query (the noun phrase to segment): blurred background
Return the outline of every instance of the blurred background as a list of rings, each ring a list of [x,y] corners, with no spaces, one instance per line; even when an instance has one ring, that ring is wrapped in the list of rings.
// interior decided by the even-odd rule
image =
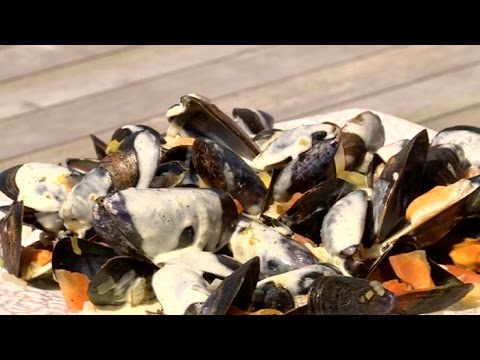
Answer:
[[[164,112],[184,94],[197,93],[209,98],[229,115],[234,107],[250,107],[267,111],[280,121],[349,108],[367,108],[385,112],[436,130],[456,124],[480,125],[480,46],[444,46],[334,45],[305,46],[263,45],[165,46],[101,45],[42,45],[26,46],[0,45],[0,130],[2,145],[0,149],[0,169],[29,161],[62,162],[66,157],[95,156],[88,134],[94,134],[105,140],[121,125],[143,123],[163,132],[167,126]]]

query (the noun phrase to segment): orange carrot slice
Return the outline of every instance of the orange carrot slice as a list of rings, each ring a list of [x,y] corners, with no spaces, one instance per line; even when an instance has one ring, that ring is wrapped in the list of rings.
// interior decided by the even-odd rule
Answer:
[[[437,214],[442,210],[454,203],[468,194],[474,189],[469,180],[461,179],[455,183],[445,186],[437,186],[426,193],[418,197],[412,201],[406,210],[406,218],[413,226],[424,222]]]
[[[68,311],[72,312],[78,312],[82,310],[85,302],[89,300],[87,292],[90,281],[86,275],[76,272],[71,272],[63,269],[59,269],[55,271],[55,275],[59,284],[62,295],[66,303]]]
[[[449,255],[455,265],[476,271],[480,269],[480,240],[469,239],[467,238],[461,243],[455,245]]]
[[[297,192],[295,193],[294,193],[290,200],[289,204],[288,205],[287,210],[289,209],[302,197],[303,193]]]
[[[412,252],[399,254],[389,257],[389,260],[395,273],[399,279],[412,285],[414,289],[423,289],[436,287],[430,275],[430,267],[426,259],[426,254],[424,250],[417,250]]]
[[[32,247],[26,247],[22,249],[21,256],[21,263],[27,266],[32,262],[34,262],[41,266],[45,265],[51,261],[52,257],[52,252],[48,250],[44,249],[36,249]]]
[[[449,272],[455,276],[461,281],[465,283],[480,283],[480,274],[475,273],[474,271],[468,270],[458,266],[454,265],[444,265]]]
[[[390,280],[382,283],[383,287],[388,290],[392,292],[396,295],[407,291],[412,290],[412,286],[410,284],[403,282],[401,282],[397,279],[393,279],[395,280]]]

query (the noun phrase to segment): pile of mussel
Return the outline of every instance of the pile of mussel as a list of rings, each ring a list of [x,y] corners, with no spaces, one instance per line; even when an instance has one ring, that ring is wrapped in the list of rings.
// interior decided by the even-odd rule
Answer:
[[[457,303],[473,290],[474,284],[463,281],[448,270],[445,264],[453,264],[448,252],[466,236],[480,242],[480,128],[460,126],[445,129],[430,140],[425,129],[412,138],[385,145],[385,132],[380,117],[371,112],[363,112],[340,127],[332,122],[299,126],[290,130],[277,130],[272,116],[258,109],[236,108],[230,117],[204,97],[192,94],[184,96],[166,112],[170,127],[164,135],[145,125],[127,125],[116,130],[108,143],[92,135],[97,159],[69,158],[64,164],[26,163],[0,172],[0,190],[13,201],[0,209],[1,261],[9,273],[34,285],[41,278],[61,283],[65,273],[80,274],[85,279],[83,299],[98,307],[138,306],[149,303],[159,303],[162,314],[420,314],[444,310]],[[397,293],[383,285],[395,278],[392,257],[411,253],[421,254],[428,267],[432,281],[428,286]],[[37,239],[25,244],[25,232],[36,229]]]

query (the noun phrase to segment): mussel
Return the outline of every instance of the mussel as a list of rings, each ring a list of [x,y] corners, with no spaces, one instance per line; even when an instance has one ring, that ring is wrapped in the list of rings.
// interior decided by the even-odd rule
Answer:
[[[122,255],[135,256],[149,260],[157,264],[167,259],[187,252],[204,250],[213,252],[220,249],[228,242],[237,222],[237,211],[233,199],[227,194],[219,190],[209,189],[178,188],[146,189],[131,188],[113,193],[105,197],[98,198],[93,208],[93,226],[95,230],[108,244]]]
[[[192,153],[192,160],[197,172],[204,182],[212,187],[228,192],[234,198],[238,200],[247,213],[254,215],[260,215],[265,199],[267,191],[265,186],[258,176],[250,166],[246,164],[244,160],[234,152],[212,140],[201,138],[197,138],[193,144]]]

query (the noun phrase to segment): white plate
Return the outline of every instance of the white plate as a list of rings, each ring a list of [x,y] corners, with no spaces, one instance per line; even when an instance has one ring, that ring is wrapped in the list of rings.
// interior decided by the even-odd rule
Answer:
[[[6,274],[4,270],[0,270],[0,314],[41,314],[48,315],[67,314],[64,301],[59,291],[53,291],[41,290],[16,284],[4,279]],[[385,128],[386,136],[386,144],[394,142],[402,139],[411,138],[425,128],[422,126],[394,116],[377,111],[371,111],[379,115]],[[366,109],[348,109],[331,113],[317,115],[305,118],[288,121],[277,124],[277,128],[288,129],[304,124],[313,124],[325,121],[329,121],[337,123],[342,126],[345,121],[347,121]],[[480,308],[462,311],[448,312],[442,313],[463,314],[480,314]],[[435,131],[428,129],[430,139],[435,135]]]

